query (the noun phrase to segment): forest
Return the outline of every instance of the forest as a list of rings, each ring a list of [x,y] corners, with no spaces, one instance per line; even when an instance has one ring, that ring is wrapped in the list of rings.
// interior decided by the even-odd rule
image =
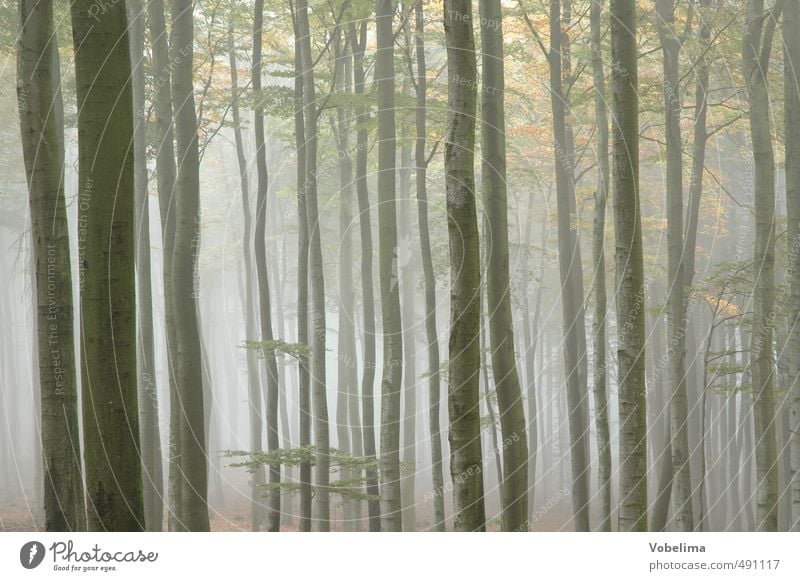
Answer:
[[[800,531],[800,0],[3,0],[0,12],[0,531],[675,531]]]

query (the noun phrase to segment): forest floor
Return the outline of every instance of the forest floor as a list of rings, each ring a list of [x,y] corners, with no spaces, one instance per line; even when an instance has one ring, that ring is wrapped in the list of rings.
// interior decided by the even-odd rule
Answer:
[[[215,532],[242,532],[250,530],[250,508],[248,499],[234,492],[220,504],[216,503],[211,506],[211,530]],[[0,532],[25,532],[39,530],[34,523],[30,507],[23,496],[17,499],[0,501]],[[544,532],[571,531],[571,516],[566,507],[559,507],[547,511],[534,518],[531,525],[531,531]],[[332,531],[343,531],[341,508],[335,508],[332,517]],[[297,519],[292,516],[287,516],[281,526],[282,531],[292,532],[298,530]],[[418,530],[426,530],[430,525],[429,515],[418,514]],[[486,526],[489,531],[499,531],[499,519],[491,518]]]
[[[226,478],[226,486],[222,494],[212,489],[209,497],[210,505],[210,522],[212,531],[227,532],[250,531],[250,503],[246,478]],[[530,530],[540,532],[572,531],[571,510],[568,495],[564,495],[563,490],[549,496],[546,501],[540,500],[537,507],[532,511]],[[31,494],[19,494],[14,498],[0,498],[0,532],[22,532],[38,530],[32,514],[33,504]],[[296,498],[284,500],[283,510],[287,513],[284,517],[281,527],[282,531],[297,531],[299,502]],[[432,518],[432,508],[429,502],[419,501],[416,508],[417,529],[423,531],[429,529]],[[492,499],[487,499],[487,531],[498,531],[500,527],[498,507]],[[343,531],[343,516],[341,503],[332,501],[331,527],[333,531]],[[452,524],[452,516],[448,510],[448,529]],[[366,519],[366,505],[362,516]]]

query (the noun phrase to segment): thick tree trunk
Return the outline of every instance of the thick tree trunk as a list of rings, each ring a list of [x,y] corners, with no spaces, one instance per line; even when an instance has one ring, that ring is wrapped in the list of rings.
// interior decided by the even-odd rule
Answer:
[[[209,521],[207,501],[207,467],[202,352],[197,307],[199,292],[199,276],[198,267],[201,218],[199,188],[199,159],[196,112],[193,85],[193,17],[191,0],[171,0],[173,51],[179,51],[180,57],[172,56],[175,64],[172,80],[172,87],[175,103],[179,104],[174,110],[175,122],[176,151],[178,160],[175,199],[176,224],[171,276],[176,333],[177,379],[180,410],[180,469],[183,476],[177,526],[179,530],[209,531]]]
[[[326,321],[324,275],[321,242],[321,226],[318,214],[317,191],[317,166],[318,118],[313,65],[311,55],[311,42],[308,18],[308,4],[306,0],[298,0],[296,17],[301,44],[304,107],[305,151],[305,196],[309,245],[308,251],[311,289],[311,375],[316,461],[315,472],[315,516],[316,528],[321,531],[330,530],[329,449],[329,426],[326,387]]]
[[[162,528],[163,514],[163,480],[154,345],[149,204],[145,130],[146,126],[145,108],[144,47],[145,14],[140,0],[131,0],[126,4],[128,9],[134,115],[134,175],[136,227],[135,242],[138,306],[138,336],[137,349],[139,414],[142,468],[143,472],[143,494],[146,530],[160,532]]]
[[[71,5],[75,58],[78,115],[79,175],[78,249],[81,294],[82,382],[86,483],[88,498],[88,529],[95,531],[138,531],[144,528],[137,397],[134,244],[133,102],[130,83],[131,69],[125,3],[111,5],[100,20],[93,19],[90,0],[75,0]]]
[[[377,470],[373,467],[376,463],[375,425],[374,412],[374,387],[376,363],[375,318],[373,279],[373,250],[370,201],[367,181],[368,135],[367,127],[368,115],[366,107],[362,105],[357,109],[356,180],[356,189],[358,201],[361,250],[361,269],[363,312],[363,367],[361,387],[363,418],[363,442],[364,454],[368,462],[373,464],[366,469],[369,519],[369,531],[376,532],[381,530],[381,511]],[[364,56],[367,37],[367,21],[363,19],[358,27],[351,22],[350,31],[354,60],[354,90],[356,95],[363,97],[365,90]]]
[[[600,503],[600,521],[595,530],[611,531],[611,450],[608,414],[606,344],[606,329],[607,307],[605,248],[605,221],[609,181],[609,137],[605,82],[601,45],[602,41],[601,16],[604,0],[592,0],[590,15],[593,78],[595,95],[595,111],[597,126],[597,163],[598,167],[592,239],[594,277],[593,352],[593,388],[598,459],[598,491]]]
[[[231,110],[235,145],[240,179],[244,227],[242,246],[244,269],[244,298],[243,302],[246,339],[254,342],[257,336],[255,327],[256,309],[254,298],[253,273],[252,218],[249,198],[250,193],[248,167],[244,150],[239,103],[239,92],[236,50],[233,33],[233,20],[231,16],[228,29],[230,39],[229,58],[232,92]],[[256,453],[262,452],[262,428],[263,418],[261,412],[261,388],[256,351],[248,348],[246,354],[250,432],[250,451]],[[261,488],[264,483],[264,470],[260,468],[250,476],[251,494],[251,508],[250,515],[252,532],[260,530],[261,524],[261,505],[260,498],[263,494]]]
[[[636,37],[636,10],[634,0],[611,0],[611,27],[613,74],[613,158],[614,212],[616,231],[616,296],[618,333],[618,378],[620,462],[620,489],[619,530],[624,531],[647,531],[647,478],[645,381],[644,300],[643,252],[639,195],[638,110],[638,55]]]
[[[791,498],[790,531],[800,531],[800,2],[790,1],[786,6],[783,18],[783,37],[785,49],[784,81],[785,99],[785,143],[787,215],[790,299],[789,336],[789,377],[793,379],[790,384],[790,423],[791,477],[790,490]]]
[[[774,269],[775,255],[775,165],[770,126],[770,108],[767,81],[767,73],[773,33],[783,0],[778,0],[774,12],[764,15],[764,0],[749,0],[742,45],[743,72],[748,92],[750,130],[754,161],[755,228],[754,269],[756,277],[753,301],[754,306],[752,328],[751,361],[754,400],[753,407],[756,450],[757,494],[756,528],[760,531],[777,531],[778,481],[773,384],[773,335],[775,291]]]
[[[501,526],[503,531],[519,532],[528,530],[528,454],[524,407],[516,363],[512,316],[509,266],[504,93],[505,87],[503,61],[504,57],[501,0],[480,0],[480,14],[482,53],[481,125],[482,163],[482,196],[489,226],[486,247],[487,305],[493,370],[503,443],[502,515]]]
[[[254,253],[259,293],[260,329],[266,376],[266,423],[268,452],[276,452],[280,448],[278,419],[279,387],[277,364],[274,348],[269,344],[274,341],[272,324],[270,292],[267,267],[266,246],[266,224],[268,179],[263,111],[257,106],[254,112],[254,124],[257,176],[256,218],[254,236],[255,249]],[[270,490],[268,496],[267,527],[270,532],[278,532],[280,528],[281,494],[280,488],[281,476],[281,467],[279,463],[273,463],[268,466]],[[252,80],[253,90],[257,95],[261,92],[263,0],[256,0],[254,10]]]
[[[62,104],[57,38],[54,31],[52,2],[40,0],[20,0],[19,5],[20,32],[17,47],[17,76],[18,100],[23,153],[28,184],[33,246],[33,284],[36,316],[34,321],[37,342],[40,413],[44,492],[44,530],[63,532],[83,530],[86,526],[78,423],[77,376],[75,361],[73,327],[73,302],[68,229],[63,181],[64,151]],[[49,110],[55,114],[43,116]]]
[[[427,97],[427,74],[424,35],[424,17],[422,3],[418,2],[415,6],[415,46],[417,81],[415,118],[416,124],[415,160],[416,170],[416,190],[421,257],[425,289],[425,323],[427,342],[428,364],[428,382],[429,422],[434,511],[432,529],[438,532],[445,531],[444,487],[440,417],[441,388],[440,359],[436,314],[436,280],[433,268],[428,212],[426,143],[427,133],[426,105]]]
[[[382,528],[386,531],[398,531],[402,529],[400,473],[400,404],[403,364],[403,352],[399,286],[396,202],[396,154],[394,39],[393,24],[394,0],[376,0],[376,35],[375,78],[377,86],[378,110],[378,177],[379,273],[383,330],[383,366],[381,384],[381,446],[380,463],[382,480],[381,484]]]
[[[477,74],[471,0],[444,0],[444,22],[448,69],[448,115],[444,157],[446,195],[450,249],[451,303],[448,378],[448,406],[450,425],[449,437],[455,513],[455,531],[482,531],[486,529],[483,490],[483,477],[480,432],[479,394],[480,338],[480,251],[475,194],[474,162]]]
[[[560,0],[551,0],[550,19],[550,50],[549,55],[551,96],[554,136],[554,151],[556,171],[559,259],[562,293],[561,299],[564,334],[564,355],[570,439],[570,458],[572,473],[572,497],[575,531],[589,531],[590,472],[588,415],[586,378],[582,370],[585,366],[585,328],[583,300],[582,263],[578,236],[571,134],[566,125],[566,101],[562,86],[562,60],[564,56],[564,48],[560,4]]]

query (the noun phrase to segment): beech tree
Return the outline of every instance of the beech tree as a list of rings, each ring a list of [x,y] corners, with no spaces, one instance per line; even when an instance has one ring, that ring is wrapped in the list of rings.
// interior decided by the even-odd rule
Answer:
[[[378,204],[379,246],[379,273],[383,330],[383,369],[381,381],[381,511],[382,531],[402,531],[400,480],[400,401],[403,366],[403,352],[399,288],[396,195],[396,170],[395,149],[396,137],[395,114],[395,83],[393,18],[394,4],[392,0],[376,0],[376,31],[375,80],[377,85],[378,153]]]
[[[754,160],[755,238],[753,265],[756,273],[753,306],[751,362],[754,398],[754,435],[756,444],[757,506],[756,526],[758,531],[776,531],[778,523],[778,474],[776,445],[772,350],[775,300],[775,164],[770,125],[770,109],[767,76],[774,32],[784,3],[780,0],[765,14],[763,0],[749,0],[742,40],[742,65],[748,96],[750,135]]]
[[[613,75],[613,200],[616,235],[616,296],[619,343],[617,351],[619,384],[618,388],[620,433],[620,492],[619,529],[627,531],[647,531],[647,488],[645,384],[645,368],[643,258],[639,180],[638,71],[636,33],[636,9],[634,0],[611,0],[611,28]]]
[[[200,247],[199,152],[198,148],[197,121],[193,84],[193,36],[192,3],[188,0],[172,0],[171,6],[174,73],[172,77],[177,164],[175,191],[175,207],[176,219],[171,278],[176,332],[177,385],[178,403],[180,407],[180,455],[181,489],[176,521],[177,530],[209,531],[209,521],[207,498],[207,456],[201,343],[197,307],[198,292],[197,281],[197,263]],[[177,58],[176,51],[180,51],[181,58]]]
[[[503,531],[527,531],[528,509],[528,455],[525,417],[519,378],[517,373],[511,307],[509,264],[504,92],[505,86],[503,61],[504,57],[501,4],[499,0],[480,0],[482,59],[481,124],[482,156],[482,192],[486,216],[491,226],[485,243],[487,250],[487,300],[493,371],[497,395],[503,441],[502,526]]]
[[[254,123],[257,177],[256,215],[254,235],[255,250],[254,254],[260,301],[259,308],[262,349],[266,372],[266,391],[265,395],[266,411],[267,445],[269,452],[276,452],[279,448],[278,414],[279,392],[279,383],[277,363],[274,347],[271,345],[274,339],[271,312],[271,305],[266,252],[266,230],[268,175],[265,146],[263,111],[256,105]],[[262,46],[263,0],[256,0],[254,9],[252,79],[253,91],[258,95],[261,89],[262,62],[261,58]],[[269,508],[267,521],[268,531],[277,532],[280,528],[281,504],[280,484],[281,480],[281,466],[272,462],[269,466]]]
[[[595,97],[595,112],[597,124],[597,179],[592,237],[594,275],[593,358],[593,388],[598,456],[598,487],[600,491],[600,522],[596,530],[611,531],[611,487],[612,459],[608,413],[606,342],[607,301],[605,247],[605,223],[609,181],[609,138],[605,75],[602,57],[602,35],[601,18],[604,0],[592,0],[590,15],[593,78]]]
[[[446,0],[444,6],[445,39],[447,48],[448,82],[448,113],[444,155],[446,195],[450,249],[450,275],[451,301],[448,378],[448,395],[450,464],[455,510],[454,525],[455,531],[484,531],[486,526],[483,492],[483,471],[480,432],[479,389],[480,355],[480,250],[475,193],[474,163],[475,123],[477,99],[477,74],[471,0]]]
[[[77,383],[73,334],[73,305],[71,263],[63,177],[64,163],[64,144],[63,111],[57,37],[54,31],[52,1],[24,0],[19,3],[20,36],[17,45],[17,96],[32,229],[38,360],[44,493],[44,527],[46,531],[80,531],[86,527],[78,420]]]
[[[790,300],[792,314],[789,319],[790,376],[796,378],[800,375],[800,294],[800,2],[788,2],[784,10],[782,31],[785,48],[784,58],[785,124],[785,144],[788,233],[787,239],[789,263],[788,269],[791,289]],[[800,383],[796,379],[792,384],[791,431],[793,435],[791,442],[791,490],[792,508],[790,530],[800,531]]]
[[[133,101],[126,7],[123,2],[109,7],[101,20],[95,20],[90,9],[93,2],[81,0],[71,3],[78,113],[79,177],[79,212],[78,221],[81,327],[81,362],[88,527],[91,531],[139,531],[145,527],[142,493],[137,391],[134,225]]]

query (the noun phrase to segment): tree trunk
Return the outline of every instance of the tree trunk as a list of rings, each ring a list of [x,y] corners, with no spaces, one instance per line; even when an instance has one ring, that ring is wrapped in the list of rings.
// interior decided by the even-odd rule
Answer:
[[[162,272],[164,293],[165,327],[169,384],[169,395],[170,425],[168,445],[168,498],[169,517],[168,527],[170,531],[177,529],[177,512],[180,502],[182,477],[179,464],[180,456],[180,407],[177,390],[177,363],[176,352],[177,346],[174,310],[172,300],[172,283],[171,278],[176,216],[175,199],[176,165],[174,147],[172,92],[171,88],[172,64],[170,60],[168,36],[166,29],[163,0],[149,0],[148,8],[153,64],[156,126],[157,131],[156,154],[157,185],[162,233]]]
[[[385,531],[402,531],[400,472],[400,401],[403,365],[403,353],[399,286],[396,201],[396,175],[395,146],[396,142],[395,107],[394,33],[392,23],[394,11],[394,0],[376,0],[376,34],[375,79],[377,86],[378,110],[378,177],[379,273],[383,330],[383,366],[381,384],[381,449],[380,462],[382,481],[381,485],[382,527]]]
[[[688,401],[685,366],[686,315],[684,282],[683,181],[682,144],[680,118],[682,109],[679,82],[679,60],[681,41],[674,30],[675,0],[658,0],[656,5],[658,33],[662,48],[664,81],[663,91],[666,134],[666,153],[667,247],[668,251],[667,280],[668,287],[667,298],[668,377],[669,381],[673,476],[672,496],[674,525],[676,530],[684,532],[694,530],[694,521],[692,507],[692,486],[689,463],[688,418]]]
[[[613,74],[613,151],[614,211],[616,231],[616,291],[618,338],[618,378],[620,462],[620,488],[619,531],[647,531],[647,480],[645,378],[643,255],[639,196],[638,109],[638,55],[636,37],[636,12],[634,0],[611,0],[611,27]]]
[[[604,0],[592,0],[590,15],[593,79],[595,95],[595,111],[597,126],[597,161],[598,167],[593,226],[594,309],[593,322],[593,388],[598,459],[598,492],[600,499],[600,522],[596,530],[611,531],[611,452],[606,383],[606,328],[607,306],[605,250],[605,223],[609,178],[609,159],[608,150],[609,134],[606,101],[605,75],[603,66],[601,45],[602,41],[601,16]]]
[[[303,53],[305,41],[299,30],[299,5],[293,15],[295,38],[294,53],[295,75],[294,89],[295,107],[295,140],[297,156],[297,173],[296,177],[298,208],[298,241],[297,342],[304,346],[309,344],[308,304],[309,286],[308,260],[309,248],[308,222],[306,204],[306,190],[307,186],[304,91],[304,60]],[[304,450],[308,450],[311,445],[311,422],[310,373],[309,356],[302,350],[298,357],[299,429],[299,445]],[[304,460],[300,465],[300,532],[310,532],[312,528],[312,509],[311,464]]]
[[[266,423],[268,452],[275,453],[280,449],[278,420],[279,386],[277,364],[274,348],[270,344],[274,341],[271,314],[271,306],[266,253],[266,224],[268,179],[263,111],[257,105],[254,111],[254,129],[255,137],[257,177],[256,218],[254,237],[255,249],[254,253],[259,293],[260,330],[266,375]],[[254,10],[252,80],[253,90],[259,100],[261,91],[263,0],[256,0]],[[279,463],[271,463],[269,467],[269,486],[267,520],[268,531],[278,532],[280,528],[281,494],[280,486],[281,478],[281,467]]]
[[[757,274],[754,288],[751,357],[754,402],[753,406],[756,453],[757,487],[757,506],[756,527],[758,531],[776,531],[778,505],[775,418],[773,387],[773,336],[775,288],[774,274],[775,248],[775,166],[770,127],[770,111],[767,75],[773,33],[783,0],[778,0],[775,12],[764,15],[764,0],[749,0],[742,44],[743,71],[748,93],[750,129],[754,161],[755,227],[754,270]]]
[[[136,227],[135,250],[137,275],[138,313],[138,338],[137,347],[139,414],[145,521],[146,531],[157,532],[162,531],[163,511],[163,481],[160,439],[158,395],[155,364],[151,270],[150,219],[146,149],[146,136],[144,58],[144,41],[145,17],[141,0],[128,0],[128,12],[131,58],[133,75],[132,82],[134,113],[134,176]]]
[[[373,249],[371,219],[371,210],[367,180],[368,136],[367,126],[368,116],[366,107],[362,105],[357,110],[356,122],[357,127],[356,164],[356,189],[358,201],[361,250],[361,270],[364,332],[363,341],[363,368],[362,379],[363,439],[364,455],[371,466],[366,469],[369,519],[369,531],[376,532],[381,531],[381,511],[377,470],[373,467],[376,463],[375,423],[374,416],[374,387],[376,363],[375,318],[373,279]],[[367,19],[361,21],[357,29],[354,23],[350,23],[350,34],[353,45],[354,67],[354,90],[356,95],[363,98],[365,87],[364,54],[367,38]]]
[[[244,269],[244,299],[243,303],[246,340],[255,341],[257,336],[255,327],[256,309],[254,298],[253,273],[252,219],[249,197],[249,183],[248,166],[244,151],[239,103],[239,92],[236,50],[233,33],[233,18],[231,15],[228,28],[230,42],[229,59],[231,74],[232,97],[231,108],[234,138],[240,179],[244,227],[242,246]],[[262,450],[261,384],[258,369],[258,364],[255,349],[246,349],[246,355],[250,432],[250,451],[257,454]],[[251,494],[251,532],[259,531],[261,526],[261,488],[264,483],[264,472],[260,467],[250,476]]]
[[[403,469],[401,480],[402,526],[404,531],[411,532],[416,531],[416,507],[415,492],[417,467],[416,448],[416,403],[417,395],[416,348],[416,333],[417,327],[415,301],[416,282],[415,277],[416,263],[414,255],[410,250],[413,236],[411,216],[411,157],[412,153],[409,124],[401,124],[401,138],[399,180],[399,238],[397,254],[398,266],[402,287],[402,319],[405,323],[402,335],[404,356],[403,383],[402,457]],[[411,33],[409,24],[407,21],[402,28],[404,53],[409,63],[403,78],[402,95],[411,100],[411,81],[412,69]],[[402,13],[410,8],[408,3],[404,3],[400,9]]]
[[[501,527],[503,531],[519,532],[528,530],[528,454],[524,407],[516,363],[512,316],[509,266],[505,128],[502,13],[500,0],[480,0],[480,13],[482,57],[481,128],[482,171],[482,196],[489,226],[486,247],[487,301],[493,372],[497,396],[503,446],[502,514]]]
[[[76,0],[71,5],[75,59],[78,114],[79,172],[78,250],[81,294],[82,385],[86,479],[88,498],[88,529],[94,531],[138,531],[144,528],[137,396],[134,243],[134,158],[130,145],[133,140],[133,103],[130,83],[131,69],[125,3],[110,5],[99,21],[92,17],[92,1]]]
[[[551,0],[550,19],[550,50],[549,54],[551,97],[553,120],[556,176],[560,275],[562,288],[562,316],[564,331],[564,355],[566,378],[570,440],[570,457],[572,473],[572,497],[575,531],[589,531],[590,470],[589,459],[589,439],[586,378],[582,371],[585,364],[585,329],[583,303],[582,262],[578,237],[573,162],[570,134],[566,124],[566,100],[562,87],[562,60],[564,52],[560,5],[560,0]]]
[[[530,310],[531,301],[529,297],[529,255],[532,251],[533,208],[535,203],[534,190],[531,188],[528,199],[525,238],[522,259],[522,290],[523,312],[522,316],[523,340],[525,347],[525,375],[527,406],[528,462],[528,514],[530,515],[534,504],[537,478],[536,471],[539,443],[538,433],[539,417],[539,410],[537,402],[536,357],[539,350],[539,320],[543,288],[543,284],[546,237],[546,221],[542,220],[542,240],[539,265],[534,274],[538,281],[532,321]]]
[[[432,529],[438,532],[445,531],[444,488],[440,418],[440,387],[441,383],[440,370],[440,358],[436,314],[436,281],[433,268],[428,212],[426,143],[427,131],[426,126],[427,74],[424,38],[424,17],[422,2],[415,4],[415,46],[417,81],[416,86],[416,107],[415,111],[416,125],[415,159],[416,171],[416,194],[418,205],[418,224],[422,265],[424,277],[425,293],[425,324],[427,341],[428,363],[429,418],[431,449],[431,463],[434,511]]]
[[[180,407],[180,469],[183,476],[177,526],[179,530],[209,531],[209,521],[207,501],[207,471],[202,352],[197,307],[199,292],[199,276],[198,267],[201,219],[199,192],[199,160],[196,113],[193,86],[193,13],[191,0],[172,0],[172,21],[173,53],[175,65],[172,80],[172,88],[175,101],[179,106],[174,110],[175,122],[176,151],[178,160],[175,199],[176,224],[171,276],[176,333],[176,341],[178,398]]]
[[[358,401],[358,370],[355,339],[353,272],[352,268],[353,254],[351,228],[352,224],[353,168],[350,144],[350,131],[351,125],[349,111],[343,106],[338,106],[334,125],[340,173],[339,234],[338,272],[339,286],[338,314],[337,433],[338,447],[342,452],[361,457],[361,443],[360,430],[351,434],[351,428],[358,423],[358,405],[354,410],[350,400]],[[344,35],[344,42],[338,38],[334,46],[337,71],[335,77],[340,84],[339,91],[349,95],[352,91],[352,61],[351,51]],[[345,530],[354,531],[360,523],[354,514],[359,501],[344,498],[345,518]],[[342,470],[341,478],[345,480],[360,477],[360,472]],[[351,417],[351,411],[355,412],[355,417]]]
[[[663,532],[667,529],[670,507],[671,491],[673,479],[669,401],[665,388],[666,383],[664,378],[668,355],[664,348],[665,334],[663,308],[652,317],[651,327],[647,331],[652,349],[649,356],[651,361],[647,395],[649,442],[651,453],[655,496],[651,503],[652,507],[649,529],[653,531]],[[660,305],[665,303],[660,285],[651,284],[650,300],[654,304]]]
[[[68,228],[63,182],[64,150],[62,103],[57,39],[54,31],[52,1],[20,0],[19,5],[20,33],[17,48],[18,101],[23,152],[28,185],[33,247],[33,289],[36,313],[34,323],[37,341],[42,453],[44,490],[44,530],[49,531],[68,532],[85,530],[84,499],[81,476],[80,445],[78,424],[77,379],[74,350],[72,285]],[[42,117],[42,113],[52,110],[57,114]]]
[[[477,70],[472,22],[472,0],[444,0],[444,21],[448,71],[448,115],[444,157],[449,240],[450,245],[451,307],[448,377],[448,408],[450,423],[449,437],[455,511],[455,531],[484,531],[486,527],[484,506],[479,404],[480,328],[480,251],[475,194],[474,164]]]
[[[790,385],[790,423],[791,477],[790,490],[791,498],[790,531],[800,531],[800,379],[800,294],[800,3],[791,0],[786,6],[783,23],[783,37],[785,49],[784,89],[785,93],[785,143],[788,246],[788,268],[790,289],[789,344],[789,377],[794,379]]]
[[[316,465],[315,470],[315,519],[318,530],[327,532],[330,528],[329,453],[329,428],[326,389],[326,322],[324,276],[321,243],[321,226],[318,215],[317,194],[317,164],[318,116],[311,48],[307,0],[298,0],[296,16],[301,45],[304,108],[305,152],[305,200],[309,238],[309,261],[311,292],[311,324],[312,330],[311,353],[311,378],[313,397]]]

